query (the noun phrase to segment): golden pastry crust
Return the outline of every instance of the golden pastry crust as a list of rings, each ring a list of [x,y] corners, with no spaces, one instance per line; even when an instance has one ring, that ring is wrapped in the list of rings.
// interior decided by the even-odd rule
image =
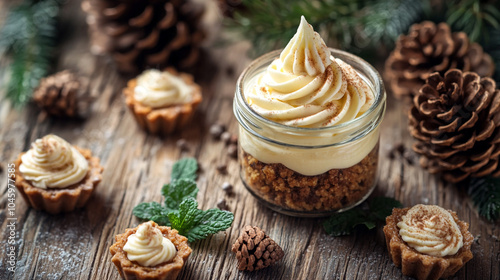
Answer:
[[[391,216],[386,217],[386,224],[383,229],[386,238],[386,242],[390,256],[397,267],[402,267],[402,273],[420,280],[446,278],[453,275],[468,261],[473,257],[471,250],[471,246],[473,242],[474,238],[468,230],[469,224],[460,220],[455,212],[448,210],[457,224],[463,236],[463,246],[455,255],[440,257],[436,257],[420,253],[406,244],[401,238],[397,224],[408,211],[410,208],[399,209],[394,208]]]
[[[16,176],[15,185],[27,203],[36,210],[43,210],[52,214],[57,214],[63,212],[70,212],[77,208],[83,207],[89,199],[94,190],[101,181],[103,168],[100,164],[100,160],[96,157],[92,157],[91,151],[74,146],[85,158],[88,161],[89,169],[86,176],[79,182],[67,187],[59,189],[53,188],[44,189],[33,186],[30,181],[25,179],[19,170],[24,152],[19,155],[15,162]]]
[[[172,133],[176,130],[181,128],[187,124],[194,115],[196,109],[202,100],[201,87],[195,83],[192,75],[177,72],[174,68],[168,68],[164,71],[167,71],[171,74],[179,77],[187,84],[193,87],[193,97],[190,103],[177,105],[168,106],[161,108],[153,108],[141,103],[134,98],[134,90],[137,84],[137,79],[135,78],[131,80],[127,83],[127,87],[122,91],[125,96],[125,101],[128,107],[133,114],[136,120],[141,127],[150,133],[163,135]]]
[[[169,239],[175,246],[177,251],[176,255],[171,261],[150,267],[142,266],[135,261],[131,261],[127,258],[127,254],[123,249],[129,236],[137,231],[138,227],[130,229],[126,229],[125,233],[114,236],[116,241],[110,248],[110,252],[112,255],[112,261],[117,268],[121,276],[125,279],[152,280],[172,280],[176,279],[182,268],[192,251],[187,242],[187,238],[178,234],[178,231],[169,227],[159,226],[154,221],[149,221],[153,227],[157,228],[162,232],[163,236]]]

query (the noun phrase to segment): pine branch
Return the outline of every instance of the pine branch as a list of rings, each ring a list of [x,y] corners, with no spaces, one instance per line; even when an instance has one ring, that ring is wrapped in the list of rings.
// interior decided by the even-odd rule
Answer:
[[[474,0],[456,0],[447,2],[448,8],[446,16],[447,16],[447,22],[454,30],[466,32],[471,40],[476,42],[482,40],[480,39],[487,40],[490,38],[484,38],[484,34],[488,34],[489,27],[500,31],[500,11],[494,1]]]
[[[8,15],[4,25],[0,31],[0,56],[10,56],[12,59],[9,69],[9,76],[7,90],[7,97],[12,101],[15,106],[19,107],[25,104],[29,101],[33,91],[38,85],[40,79],[46,75],[50,67],[54,48],[56,40],[56,24],[59,5],[58,0],[44,0],[39,2],[27,1],[11,10]]]
[[[242,38],[250,40],[253,44],[255,53],[259,54],[272,49],[285,46],[288,41],[295,33],[300,16],[304,15],[308,21],[315,29],[319,31],[325,40],[331,42],[339,42],[352,41],[352,37],[349,32],[340,32],[346,29],[352,29],[352,27],[357,20],[353,15],[359,11],[366,0],[322,0],[312,1],[290,0],[285,1],[267,0],[246,0],[242,3],[244,10],[235,12],[233,19],[226,19],[226,26],[231,30],[236,32]]]
[[[490,221],[494,221],[500,218],[500,178],[493,178],[476,178],[472,179],[469,188],[468,192],[474,204],[478,209],[479,214],[485,218]]]
[[[482,43],[485,52],[489,54],[492,58],[494,62],[496,67],[495,72],[493,78],[494,78],[496,82],[498,87],[500,87],[500,29],[494,29],[490,28],[488,31],[487,36],[489,39]]]
[[[424,13],[425,1],[403,0],[397,1],[381,1],[364,9],[364,16],[362,22],[364,27],[363,32],[369,39],[373,46],[382,43],[388,46],[392,46],[400,34],[407,33],[408,29],[414,23],[422,19]]]

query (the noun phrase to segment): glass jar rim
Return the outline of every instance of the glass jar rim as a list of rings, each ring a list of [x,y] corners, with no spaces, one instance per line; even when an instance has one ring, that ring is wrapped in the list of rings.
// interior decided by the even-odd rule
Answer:
[[[351,61],[355,61],[366,68],[363,70],[368,70],[370,78],[376,82],[372,84],[375,94],[375,101],[368,109],[368,110],[358,117],[343,123],[324,127],[299,127],[287,125],[267,119],[256,112],[247,102],[243,93],[243,83],[254,68],[257,68],[263,61],[267,61],[273,58],[278,58],[282,50],[281,48],[267,53],[255,59],[246,67],[237,80],[237,92],[238,96],[235,98],[240,98],[246,109],[254,117],[266,124],[277,128],[288,129],[292,129],[298,132],[323,132],[331,130],[336,130],[346,128],[354,124],[362,122],[367,118],[378,108],[379,108],[386,99],[385,88],[381,77],[377,70],[368,62],[361,58],[348,52],[332,48],[328,48],[334,58],[339,55],[343,61],[351,65],[353,65],[343,60],[346,58]]]

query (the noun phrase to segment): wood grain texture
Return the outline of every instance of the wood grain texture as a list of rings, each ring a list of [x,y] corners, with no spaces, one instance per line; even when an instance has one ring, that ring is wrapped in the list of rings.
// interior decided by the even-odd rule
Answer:
[[[139,129],[125,106],[121,91],[129,77],[119,76],[106,58],[95,57],[90,54],[84,16],[79,7],[79,1],[67,1],[63,9],[61,23],[63,33],[57,69],[73,69],[90,78],[91,93],[97,97],[90,116],[84,121],[48,118],[31,104],[22,110],[11,109],[3,98],[0,107],[0,193],[0,222],[3,232],[0,236],[2,247],[0,258],[0,279],[118,279],[119,275],[112,263],[109,248],[114,241],[114,236],[127,228],[136,226],[139,222],[132,214],[133,207],[142,201],[161,201],[160,187],[169,180],[171,167],[176,160],[185,156],[197,157],[200,165],[198,202],[203,209],[214,208],[219,199],[226,197],[230,211],[236,216],[233,226],[224,232],[192,244],[193,252],[178,279],[404,279],[399,269],[394,266],[388,255],[381,227],[371,231],[362,230],[351,236],[333,237],[327,235],[321,225],[322,219],[294,218],[275,213],[261,206],[244,188],[239,178],[237,162],[226,155],[224,144],[211,138],[207,130],[214,123],[223,123],[232,134],[237,132],[238,124],[232,113],[232,102],[237,76],[251,60],[245,56],[248,45],[244,43],[220,48],[207,48],[195,73],[196,80],[203,88],[204,99],[193,124],[177,134],[163,138],[148,135]],[[49,133],[54,133],[68,140],[73,144],[91,149],[100,159],[105,169],[102,182],[85,208],[66,214],[52,215],[30,209],[18,194],[16,203],[17,233],[16,241],[17,269],[14,274],[8,272],[5,251],[7,239],[7,164],[13,161],[19,153],[28,149],[31,142]],[[500,279],[500,223],[492,224],[480,218],[464,191],[445,183],[400,156],[389,158],[389,151],[402,142],[408,149],[412,142],[406,128],[407,119],[402,106],[389,96],[387,114],[382,125],[380,181],[373,195],[393,196],[408,206],[420,203],[433,204],[455,210],[460,218],[470,223],[470,230],[477,239],[472,248],[475,257],[453,277],[459,279]],[[240,231],[247,224],[262,227],[285,251],[285,258],[274,267],[251,273],[237,271],[236,257],[229,251]],[[226,196],[220,187],[225,180],[235,186],[235,196]],[[180,151],[176,146],[176,141],[182,138],[187,140],[189,151]],[[228,171],[226,175],[219,173],[214,167],[219,164],[227,164]],[[5,73],[5,61],[0,62],[0,73]],[[0,84],[6,82],[0,74]]]

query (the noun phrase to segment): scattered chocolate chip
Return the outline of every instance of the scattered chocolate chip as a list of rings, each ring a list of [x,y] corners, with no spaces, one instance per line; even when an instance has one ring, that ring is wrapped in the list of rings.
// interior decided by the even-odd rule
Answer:
[[[230,141],[230,143],[235,144],[239,143],[238,142],[238,136],[236,135],[232,135]]]
[[[395,159],[395,154],[394,150],[391,150],[388,155],[388,156],[391,160]]]
[[[210,133],[214,139],[219,139],[221,135],[224,131],[224,126],[223,126],[219,124],[215,124],[210,127]]]
[[[217,203],[217,207],[221,210],[226,210],[230,209],[228,207],[225,199],[220,199]]]
[[[225,193],[226,192],[228,194],[232,194],[233,192],[233,188],[232,184],[231,184],[228,182],[224,182],[221,187]]]
[[[227,149],[227,154],[231,157],[236,159],[238,155],[238,149],[237,145],[233,144],[230,144]]]
[[[216,168],[218,172],[220,172],[222,174],[226,174],[227,172],[227,166],[224,164],[219,164]]]
[[[222,133],[220,137],[221,139],[226,145],[230,143],[231,137],[231,133],[227,131],[223,133]]]
[[[395,150],[401,155],[403,155],[406,149],[404,145],[400,143],[395,146]]]
[[[409,165],[413,165],[416,160],[416,155],[414,154],[410,151],[405,151],[403,155],[403,157],[407,162]]]
[[[176,143],[177,147],[182,151],[185,151],[189,150],[188,147],[187,142],[186,140],[181,138],[182,139],[179,139]]]
[[[226,74],[229,76],[234,76],[235,72],[235,70],[233,66],[230,66],[226,68]],[[233,1],[228,1],[228,3],[231,2]],[[230,3],[229,5],[231,5]]]
[[[4,165],[0,164],[0,172],[4,171],[3,170],[3,166]]]

